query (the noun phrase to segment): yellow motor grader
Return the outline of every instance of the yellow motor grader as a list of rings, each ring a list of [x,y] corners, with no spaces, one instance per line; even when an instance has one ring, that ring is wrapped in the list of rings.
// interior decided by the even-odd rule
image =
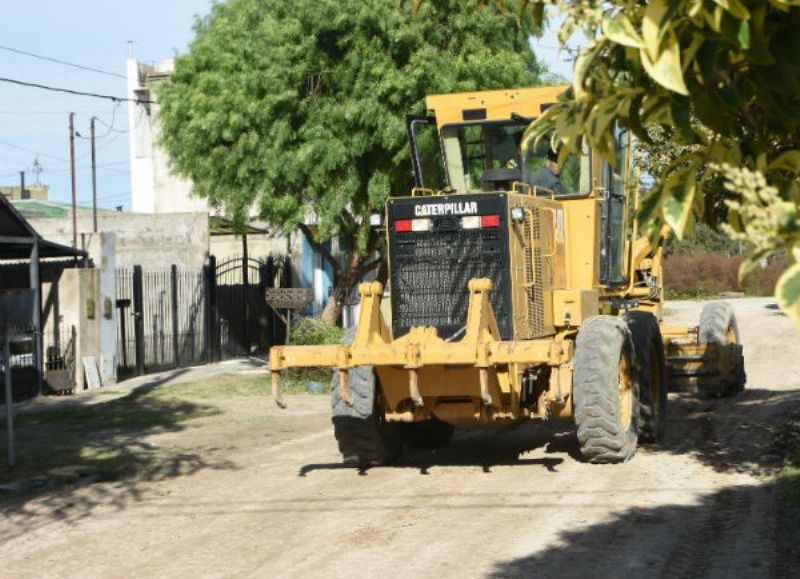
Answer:
[[[333,367],[332,399],[334,430],[345,462],[359,467],[393,460],[404,445],[435,445],[447,442],[454,428],[509,428],[527,419],[574,419],[582,455],[591,462],[622,462],[634,456],[638,441],[658,439],[665,424],[668,388],[712,396],[731,395],[743,390],[745,377],[736,321],[727,303],[706,304],[696,328],[663,326],[662,249],[638,234],[633,216],[639,201],[639,180],[631,162],[631,138],[617,130],[617,168],[588,151],[555,163],[548,144],[525,152],[519,147],[524,130],[566,87],[546,87],[428,96],[426,103],[431,115],[406,117],[415,185],[409,195],[389,198],[383,215],[373,216],[373,224],[386,229],[389,264],[389,296],[380,282],[361,283],[359,322],[340,345],[272,347],[270,354],[273,396],[284,407],[280,391],[281,371],[295,367]]]

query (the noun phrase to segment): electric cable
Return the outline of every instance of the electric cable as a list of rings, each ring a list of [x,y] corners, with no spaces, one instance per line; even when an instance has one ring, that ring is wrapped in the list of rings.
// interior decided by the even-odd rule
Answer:
[[[62,60],[25,51],[2,45],[0,45],[0,50],[4,50],[10,52],[43,60],[88,71],[94,72],[110,76],[126,79],[127,77],[124,75],[108,71],[93,67],[77,64]]]
[[[64,88],[46,85],[2,77],[0,77],[0,82],[4,82],[17,85],[70,94],[80,96],[110,100],[116,102],[132,102],[140,104],[154,104],[154,101],[147,100],[133,99],[125,97],[117,97],[115,96]]]

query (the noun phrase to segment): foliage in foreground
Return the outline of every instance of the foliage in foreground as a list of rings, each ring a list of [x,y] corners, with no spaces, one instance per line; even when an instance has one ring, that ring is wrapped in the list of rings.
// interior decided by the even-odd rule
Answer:
[[[321,319],[310,317],[303,317],[292,323],[290,343],[294,345],[314,345],[339,344],[344,334],[344,330]]]
[[[176,59],[175,72],[158,92],[164,146],[177,173],[193,180],[194,191],[242,222],[254,206],[261,217],[288,232],[298,227],[334,269],[334,293],[322,317],[335,323],[343,303],[363,274],[377,267],[383,237],[367,224],[370,213],[382,211],[388,195],[407,195],[411,188],[410,159],[405,140],[404,115],[424,113],[424,95],[433,93],[529,86],[539,81],[540,69],[528,46],[529,25],[508,29],[505,16],[498,13],[477,14],[472,6],[460,0],[445,0],[423,7],[420,19],[410,19],[407,5],[385,0],[228,0],[214,5],[210,14],[195,24],[196,36],[187,54]],[[321,244],[337,234],[349,244],[339,262]]]
[[[527,135],[527,145],[554,129],[564,155],[588,145],[612,162],[614,145],[611,129],[616,125],[632,132],[645,147],[653,145],[653,133],[681,152],[657,172],[657,185],[646,199],[638,217],[650,235],[657,238],[667,226],[680,238],[691,229],[693,217],[706,215],[706,185],[715,180],[723,187],[730,235],[748,240],[752,249],[738,272],[743,277],[764,258],[783,252],[791,261],[776,287],[776,298],[786,313],[800,323],[800,133],[800,0],[609,0],[601,3],[594,0],[525,0],[517,18],[541,28],[548,18],[547,8],[558,11],[564,19],[558,34],[562,45],[581,29],[590,40],[575,62],[572,88],[532,125]],[[509,13],[506,1],[493,0],[498,9],[483,12]],[[414,1],[416,8],[433,2]]]

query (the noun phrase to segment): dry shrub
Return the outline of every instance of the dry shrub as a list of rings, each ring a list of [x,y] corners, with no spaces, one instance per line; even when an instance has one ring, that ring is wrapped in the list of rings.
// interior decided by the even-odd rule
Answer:
[[[785,258],[772,261],[765,267],[758,267],[745,279],[743,284],[738,283],[738,270],[744,256],[729,256],[713,253],[699,253],[692,256],[680,255],[672,255],[664,260],[664,273],[667,296],[672,298],[683,297],[705,297],[728,291],[741,291],[748,295],[761,296],[773,295],[775,282],[788,264]]]

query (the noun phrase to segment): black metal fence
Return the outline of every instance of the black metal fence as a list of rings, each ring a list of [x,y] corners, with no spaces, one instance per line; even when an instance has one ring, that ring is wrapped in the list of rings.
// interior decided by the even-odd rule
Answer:
[[[118,374],[122,376],[200,363],[206,360],[206,303],[203,272],[179,271],[176,265],[165,271],[143,271],[140,266],[117,270],[117,352]]]
[[[291,271],[289,258],[274,255],[264,259],[243,258],[235,256],[218,263],[212,255],[202,271],[181,271],[173,264],[168,270],[146,271],[139,266],[117,270],[117,349],[118,373],[120,377],[248,355],[265,355],[272,344],[282,343],[285,337],[285,326],[266,306],[264,296],[266,287],[288,287],[291,282]]]
[[[75,387],[75,326],[66,324],[62,321],[61,308],[60,281],[65,270],[77,267],[75,260],[53,260],[40,263],[39,279],[42,284],[41,315],[42,334],[37,336],[42,342],[43,365],[42,393],[56,393],[72,391]],[[18,401],[34,397],[38,394],[38,373],[33,353],[25,352],[12,355],[10,362],[14,392],[13,399]],[[6,289],[27,287],[30,282],[29,263],[2,263],[0,267],[0,289]],[[4,402],[4,396],[0,392],[0,402]]]

